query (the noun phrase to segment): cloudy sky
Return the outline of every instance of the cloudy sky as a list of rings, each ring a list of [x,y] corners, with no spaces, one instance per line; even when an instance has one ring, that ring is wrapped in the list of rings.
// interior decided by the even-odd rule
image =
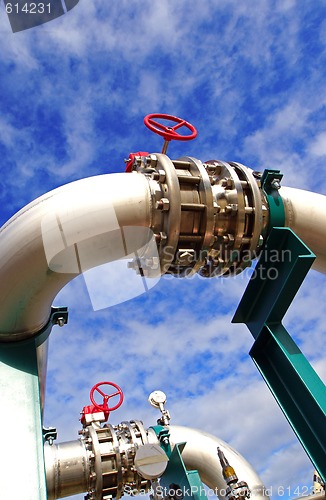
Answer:
[[[0,181],[1,224],[30,201],[49,190],[78,179],[99,174],[124,171],[124,159],[132,151],[161,151],[162,141],[143,126],[143,118],[147,113],[160,112],[181,116],[198,128],[198,139],[188,143],[172,143],[169,148],[170,156],[190,155],[205,161],[213,158],[240,162],[256,170],[279,168],[284,173],[283,184],[326,194],[325,158],[326,154],[326,5],[324,1],[280,0],[80,0],[79,4],[67,14],[45,25],[13,34],[2,1],[0,5],[1,48],[0,53],[0,154],[2,169]],[[311,485],[313,468],[248,355],[253,339],[245,326],[230,323],[248,280],[242,275],[235,279],[184,279],[162,278],[147,294],[95,312],[83,276],[68,284],[56,299],[54,305],[67,305],[70,311],[69,324],[62,329],[56,328],[51,333],[45,423],[57,427],[60,441],[77,439],[79,412],[89,401],[89,389],[98,381],[111,380],[119,384],[125,392],[125,404],[109,418],[112,423],[141,418],[147,426],[155,424],[158,415],[147,403],[148,394],[157,388],[166,392],[173,423],[198,428],[218,436],[232,445],[250,461],[268,487],[283,487],[296,497],[296,485]],[[326,377],[325,277],[311,270],[286,317],[285,324],[324,381]],[[109,294],[112,282],[103,293]]]

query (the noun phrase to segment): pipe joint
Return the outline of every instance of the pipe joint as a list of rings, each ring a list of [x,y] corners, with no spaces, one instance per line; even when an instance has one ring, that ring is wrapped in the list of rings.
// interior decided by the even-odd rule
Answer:
[[[192,157],[185,157],[174,160],[163,154],[155,154],[140,162],[134,161],[134,171],[145,175],[149,180],[152,199],[152,227],[157,239],[162,274],[168,273],[178,277],[188,276],[197,272],[204,277],[221,276],[231,276],[239,273],[257,257],[262,244],[264,229],[268,221],[266,201],[259,182],[251,170],[238,163],[228,163],[214,160],[204,163]]]

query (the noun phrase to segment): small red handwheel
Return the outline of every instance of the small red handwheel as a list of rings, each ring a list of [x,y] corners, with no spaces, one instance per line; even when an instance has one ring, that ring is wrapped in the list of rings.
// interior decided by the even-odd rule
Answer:
[[[90,392],[90,399],[92,403],[98,410],[103,411],[103,409],[109,411],[113,411],[120,407],[123,402],[124,396],[122,391],[120,387],[116,384],[112,382],[99,382],[93,386]],[[107,394],[100,389],[99,386],[107,385],[115,388],[117,390],[111,394]],[[115,406],[111,407],[108,406],[108,400],[114,397],[119,395],[119,401]],[[99,404],[95,402],[94,395],[95,391],[99,393],[103,398],[103,404]]]
[[[190,123],[183,119],[172,115],[159,113],[155,114],[151,114],[147,115],[144,119],[145,124],[150,130],[163,137],[165,141],[177,140],[182,141],[186,141],[194,139],[197,135],[197,131],[195,127]],[[157,119],[161,119],[171,121],[177,124],[173,126],[164,125],[157,121]],[[182,127],[184,127],[190,130],[191,134],[185,135],[180,134],[180,133],[176,131]]]

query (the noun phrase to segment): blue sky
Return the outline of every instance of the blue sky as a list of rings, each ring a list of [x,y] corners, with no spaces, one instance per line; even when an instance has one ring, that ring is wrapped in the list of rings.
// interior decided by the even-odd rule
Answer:
[[[237,1],[227,0],[120,0],[82,0],[67,14],[40,27],[13,34],[1,2],[0,7],[1,48],[0,53],[0,154],[2,169],[0,181],[1,223],[5,221],[24,205],[49,190],[84,177],[124,170],[124,160],[132,150],[160,151],[162,140],[144,128],[143,118],[147,113],[160,112],[181,116],[198,128],[198,139],[188,143],[172,143],[169,148],[170,157],[189,155],[203,160],[214,159],[238,161],[254,169],[279,168],[284,173],[283,184],[326,194],[325,158],[326,154],[326,5],[324,1],[266,0]],[[131,419],[141,419],[149,426],[156,422],[157,415],[146,401],[151,390],[160,389],[167,393],[172,423],[194,427],[210,432],[229,442],[252,463],[268,487],[289,487],[294,497],[296,485],[311,484],[313,468],[248,355],[252,342],[251,333],[242,325],[231,325],[231,320],[248,280],[242,275],[235,279],[162,279],[147,294],[106,309],[95,312],[82,276],[74,280],[57,297],[54,305],[67,305],[70,311],[69,324],[62,329],[56,328],[51,333],[45,423],[58,427],[59,441],[77,439],[79,411],[87,404],[90,387],[104,378],[120,384],[125,393],[125,404],[110,417],[113,423]],[[322,378],[326,381],[325,276],[311,271],[287,315],[285,324]]]

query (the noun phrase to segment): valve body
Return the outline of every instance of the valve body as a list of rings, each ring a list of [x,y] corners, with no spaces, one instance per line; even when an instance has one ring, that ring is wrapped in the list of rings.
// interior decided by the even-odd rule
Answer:
[[[146,156],[134,157],[133,172],[144,174],[148,179],[152,201],[152,220],[151,224],[158,246],[160,261],[160,274],[168,273],[178,277],[188,276],[196,272],[205,277],[236,275],[251,264],[252,259],[257,258],[264,240],[268,219],[267,202],[260,184],[260,175],[238,163],[230,163],[214,160],[203,163],[195,158],[185,157],[173,161],[165,154],[151,154]],[[153,269],[150,259],[146,258],[141,262],[143,274],[150,274]]]
[[[124,495],[124,490],[127,486],[128,491],[147,491],[150,487],[150,482],[139,475],[134,466],[134,459],[137,448],[148,442],[148,437],[142,423],[137,421],[123,422],[117,426],[107,424],[103,426],[91,424],[85,427],[80,431],[81,439],[56,445],[45,446],[45,458],[48,495],[48,500],[53,500],[80,493],[88,492],[87,500],[100,500],[108,498],[119,498]]]

